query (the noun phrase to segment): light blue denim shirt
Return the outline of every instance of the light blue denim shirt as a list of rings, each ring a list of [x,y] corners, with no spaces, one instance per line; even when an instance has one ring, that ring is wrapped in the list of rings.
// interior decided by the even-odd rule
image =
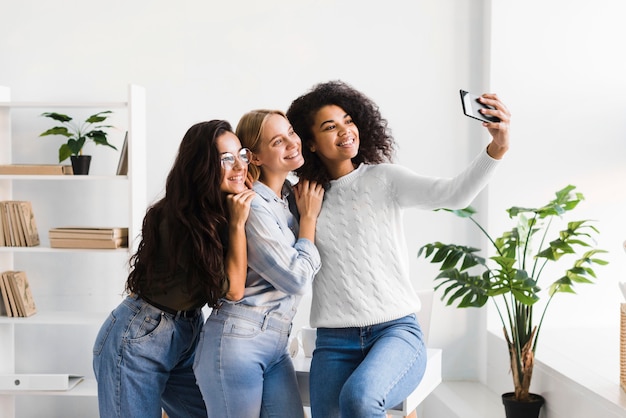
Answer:
[[[280,316],[285,319],[292,319],[303,294],[310,289],[310,284],[321,266],[321,259],[318,251],[313,242],[303,238],[298,239],[299,222],[289,209],[288,198],[293,198],[291,183],[285,182],[281,199],[267,186],[257,181],[252,185],[257,195],[252,202],[249,216],[246,225],[248,268],[244,298],[236,302],[222,300],[226,303],[233,303],[253,307],[256,311]]]

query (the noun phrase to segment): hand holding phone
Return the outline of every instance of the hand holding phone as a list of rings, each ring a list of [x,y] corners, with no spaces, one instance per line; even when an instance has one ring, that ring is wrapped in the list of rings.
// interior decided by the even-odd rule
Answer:
[[[499,117],[488,115],[483,114],[478,110],[482,108],[495,109],[494,107],[481,103],[478,99],[479,96],[474,95],[464,90],[460,90],[461,100],[464,114],[469,117],[485,122],[491,123],[492,122],[500,122]]]

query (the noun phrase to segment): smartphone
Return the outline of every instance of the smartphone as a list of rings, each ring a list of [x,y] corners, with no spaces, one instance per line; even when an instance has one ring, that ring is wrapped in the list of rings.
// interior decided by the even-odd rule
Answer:
[[[479,112],[479,109],[484,108],[494,109],[494,107],[487,105],[483,104],[477,100],[479,96],[477,96],[463,90],[460,90],[460,95],[464,114],[469,117],[485,122],[500,122],[500,120],[497,116],[485,115]]]

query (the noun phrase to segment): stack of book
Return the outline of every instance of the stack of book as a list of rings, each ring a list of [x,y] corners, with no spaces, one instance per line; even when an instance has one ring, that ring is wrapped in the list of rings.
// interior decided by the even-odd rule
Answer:
[[[49,230],[49,234],[50,244],[52,248],[81,248],[104,249],[114,249],[128,246],[128,228],[114,227],[57,227]]]
[[[6,316],[13,317],[27,317],[36,313],[37,311],[27,278],[26,273],[22,271],[4,271],[0,277],[0,292],[2,295],[2,300],[4,305]]]
[[[0,165],[0,174],[11,175],[72,175],[73,173],[72,165],[46,164],[7,164],[5,165]]]
[[[40,244],[40,240],[31,202],[27,201],[0,201],[0,246],[11,246],[15,247],[20,246],[36,246]]]

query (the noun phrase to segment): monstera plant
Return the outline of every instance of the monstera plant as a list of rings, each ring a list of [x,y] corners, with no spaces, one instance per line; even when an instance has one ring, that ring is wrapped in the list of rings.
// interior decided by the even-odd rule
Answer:
[[[460,308],[484,306],[489,299],[493,301],[501,321],[510,357],[510,365],[515,391],[512,395],[516,401],[529,402],[536,395],[529,392],[534,364],[534,357],[543,321],[553,298],[559,293],[575,293],[574,288],[578,284],[593,283],[596,278],[594,268],[608,263],[596,256],[607,251],[595,248],[595,238],[599,233],[592,221],[584,220],[561,222],[563,229],[551,234],[551,228],[569,212],[575,209],[585,197],[580,193],[574,193],[575,186],[570,185],[556,192],[556,197],[543,206],[536,208],[514,206],[506,210],[510,218],[515,221],[515,226],[495,239],[474,218],[475,210],[470,207],[462,210],[445,210],[472,221],[490,242],[492,255],[487,259],[479,255],[480,249],[462,245],[437,242],[427,244],[420,248],[418,257],[423,256],[441,267],[435,281],[435,290],[443,292],[442,299],[449,305],[455,304]],[[545,268],[552,263],[563,268],[561,277],[553,276],[552,269]],[[534,312],[536,305],[542,295],[548,299],[539,312]]]

